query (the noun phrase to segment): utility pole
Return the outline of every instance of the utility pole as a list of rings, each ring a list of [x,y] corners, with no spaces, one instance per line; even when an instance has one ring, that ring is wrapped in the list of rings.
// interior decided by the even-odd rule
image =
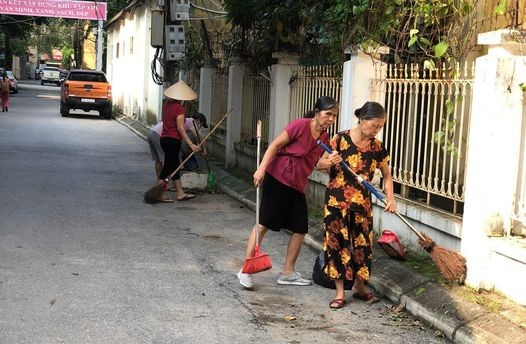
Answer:
[[[98,23],[97,32],[98,33],[97,38],[97,47],[96,66],[96,70],[101,72],[102,68],[103,48],[103,21],[99,19]]]

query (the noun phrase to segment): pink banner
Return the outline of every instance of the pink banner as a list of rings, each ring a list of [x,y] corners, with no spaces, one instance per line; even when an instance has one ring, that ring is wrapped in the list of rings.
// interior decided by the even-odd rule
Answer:
[[[107,14],[107,6],[106,2],[92,1],[50,0],[0,0],[0,13],[3,14],[52,17],[98,20],[106,20]]]

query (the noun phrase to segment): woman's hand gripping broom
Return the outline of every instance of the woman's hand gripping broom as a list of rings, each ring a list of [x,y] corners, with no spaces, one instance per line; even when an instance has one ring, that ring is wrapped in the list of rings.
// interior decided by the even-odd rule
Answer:
[[[167,178],[151,188],[144,194],[144,202],[152,204],[159,202],[163,194],[168,187],[169,181],[184,165],[196,152],[191,152],[180,164]],[[201,141],[197,146],[199,150],[206,140],[210,137],[229,114],[231,113],[232,109],[228,111]]]
[[[260,186],[258,185],[256,189],[256,213],[255,234],[255,245],[254,252],[252,257],[246,259],[242,269],[242,273],[250,274],[254,274],[260,272],[271,269],[272,265],[269,255],[261,251],[259,245],[259,196]],[[261,122],[260,119],[257,123],[257,167],[259,168],[260,159],[261,141]]]
[[[419,237],[418,242],[431,256],[444,279],[451,281],[463,282],[467,271],[465,258],[458,253],[436,245],[430,237],[423,233],[419,233],[401,214],[395,211],[396,215]],[[367,189],[379,199],[385,206],[386,202],[385,197],[370,184],[359,175],[352,170],[343,160],[340,164],[342,168],[348,171]],[[318,143],[324,150],[330,154],[332,150],[322,142],[318,140]]]

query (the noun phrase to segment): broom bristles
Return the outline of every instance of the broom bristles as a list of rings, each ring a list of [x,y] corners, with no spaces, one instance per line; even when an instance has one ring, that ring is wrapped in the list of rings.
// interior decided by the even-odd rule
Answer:
[[[445,280],[463,282],[465,278],[467,269],[466,266],[466,261],[464,257],[455,252],[436,245],[430,237],[424,233],[421,233],[422,237],[418,241],[421,246],[429,253],[437,266],[442,276]]]
[[[439,246],[435,245],[431,251],[430,254],[437,266],[441,274],[445,280],[462,282],[465,278],[466,274],[466,261],[464,257],[457,253]]]
[[[147,203],[154,204],[159,202],[166,188],[166,182],[163,181],[154,186],[144,193],[144,202]]]

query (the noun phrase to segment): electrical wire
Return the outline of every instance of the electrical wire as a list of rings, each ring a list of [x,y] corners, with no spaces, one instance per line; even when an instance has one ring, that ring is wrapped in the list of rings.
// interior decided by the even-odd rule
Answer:
[[[213,0],[209,0],[209,2],[213,3],[214,5],[223,10],[224,10],[224,7]]]
[[[203,7],[197,5],[192,2],[189,2],[191,6],[195,8],[206,12],[223,15],[227,15],[228,13],[224,11],[222,11],[214,10]]]
[[[226,15],[219,15],[221,16],[207,17],[209,18],[199,17],[191,17],[187,19],[189,20],[204,20],[217,19],[226,17]]]
[[[18,20],[8,15],[4,14],[2,15],[4,16],[12,20],[13,21],[5,22],[0,22],[0,25],[4,25],[18,23],[27,24],[31,25],[34,20],[33,18],[23,19]]]
[[[157,47],[153,58],[151,64],[151,70],[152,78],[155,84],[159,85],[163,85],[164,83],[164,77],[157,72],[157,63],[161,67],[160,70],[164,69],[163,61],[162,63],[163,48]]]

